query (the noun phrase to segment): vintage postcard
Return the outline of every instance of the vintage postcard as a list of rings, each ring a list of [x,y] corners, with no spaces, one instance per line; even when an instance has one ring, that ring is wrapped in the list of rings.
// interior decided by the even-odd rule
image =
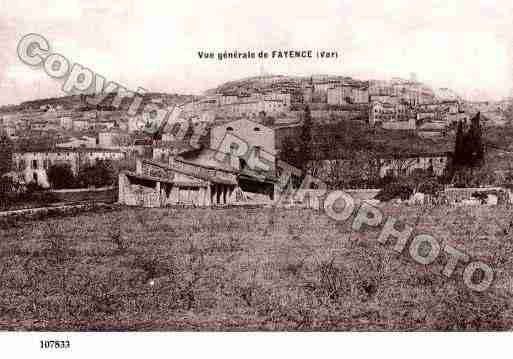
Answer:
[[[104,332],[330,332],[505,332],[513,330],[513,6],[510,2],[428,1],[318,1],[314,2],[272,1],[0,1],[0,331],[34,333],[38,352],[71,351],[74,340],[61,333]]]

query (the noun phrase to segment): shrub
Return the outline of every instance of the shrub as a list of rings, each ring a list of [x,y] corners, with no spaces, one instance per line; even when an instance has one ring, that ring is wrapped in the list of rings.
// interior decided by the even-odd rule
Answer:
[[[42,191],[45,189],[42,186],[35,182],[29,182],[26,186],[26,192],[27,194],[31,194]]]
[[[107,160],[99,160],[93,165],[88,165],[81,168],[78,174],[77,178],[77,182],[80,187],[98,187],[107,186],[113,184],[115,179],[115,170],[113,165],[111,161]]]
[[[69,164],[59,163],[50,166],[47,172],[48,179],[50,183],[53,188],[58,189],[72,188],[75,183],[75,177]]]
[[[406,200],[411,196],[413,192],[413,188],[409,184],[397,182],[391,182],[393,183],[386,184],[381,190],[375,198],[379,200],[384,202],[399,198],[399,199]]]
[[[437,181],[433,179],[430,179],[420,184],[418,188],[418,191],[428,195],[436,197],[437,196],[444,190],[444,186],[442,185]]]

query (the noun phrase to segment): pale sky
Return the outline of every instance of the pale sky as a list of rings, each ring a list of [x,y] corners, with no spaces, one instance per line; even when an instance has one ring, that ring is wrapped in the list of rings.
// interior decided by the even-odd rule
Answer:
[[[513,95],[513,1],[385,1],[287,1],[269,0],[247,1],[224,0],[206,1],[186,0],[180,1],[78,0],[48,1],[0,0],[0,105],[34,99],[65,95],[60,89],[62,82],[49,78],[42,69],[31,69],[17,58],[16,49],[18,41],[27,33],[39,33],[49,40],[52,50],[101,74],[108,80],[115,81],[133,90],[142,87],[151,91],[189,93],[198,94],[225,81],[258,75],[262,64],[266,72],[276,74],[307,75],[314,73],[346,75],[362,79],[384,79],[396,76],[408,78],[415,71],[419,80],[435,87],[448,87],[469,98],[498,99]],[[330,60],[244,60],[236,61],[200,60],[197,51],[257,50],[322,49],[339,51],[340,58]]]

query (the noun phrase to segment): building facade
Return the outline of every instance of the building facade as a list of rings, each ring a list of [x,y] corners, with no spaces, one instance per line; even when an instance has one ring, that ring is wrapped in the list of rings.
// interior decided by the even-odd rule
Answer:
[[[445,171],[449,162],[452,158],[452,154],[448,152],[419,153],[383,155],[378,158],[379,170],[379,176],[382,178],[386,176],[392,176],[411,175],[416,170],[422,170],[430,172],[436,176],[441,176],[445,174]]]
[[[51,149],[37,149],[13,152],[13,166],[19,177],[26,183],[34,182],[45,188],[50,186],[47,175],[47,171],[51,165],[64,163],[69,165],[74,174],[77,174],[81,166],[94,164],[98,160],[107,160],[118,161],[124,159],[125,155],[120,151],[96,148],[55,148]]]

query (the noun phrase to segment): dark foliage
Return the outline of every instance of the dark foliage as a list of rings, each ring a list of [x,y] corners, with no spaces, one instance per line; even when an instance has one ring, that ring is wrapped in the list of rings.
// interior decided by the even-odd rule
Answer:
[[[77,176],[77,182],[80,187],[101,187],[111,185],[114,183],[116,175],[114,167],[111,161],[107,160],[97,160],[94,165],[88,165],[81,168]]]
[[[464,126],[461,120],[458,124],[456,136],[453,163],[453,171],[457,172],[458,171],[465,168],[473,168],[482,166],[484,161],[484,150],[482,136],[482,129],[480,123],[480,113],[478,113],[472,118],[470,128],[466,131],[464,130]]]
[[[12,169],[12,158],[13,146],[12,142],[7,135],[0,133],[0,176],[8,172]]]
[[[48,169],[47,173],[48,179],[52,187],[56,189],[60,189],[73,188],[75,185],[75,177],[72,170],[70,164],[58,163],[57,164],[51,165]]]
[[[393,199],[398,199],[405,200],[409,199],[413,192],[413,189],[410,184],[397,182],[391,182],[383,187],[375,198],[379,200],[384,202],[389,201]]]

